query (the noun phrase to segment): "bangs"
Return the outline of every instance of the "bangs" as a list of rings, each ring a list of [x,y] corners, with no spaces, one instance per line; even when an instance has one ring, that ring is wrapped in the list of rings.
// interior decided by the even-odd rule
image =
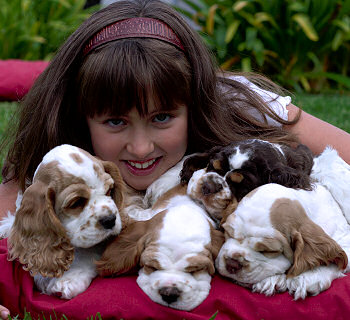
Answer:
[[[77,78],[78,104],[78,109],[81,115],[89,117],[106,114],[117,116],[126,115],[135,106],[140,116],[145,116],[148,112],[150,102],[158,110],[175,110],[179,104],[189,105],[191,93],[191,74],[189,65],[184,54],[173,46],[159,40],[138,38],[120,40],[109,43],[102,47],[96,49],[87,56],[81,68]]]

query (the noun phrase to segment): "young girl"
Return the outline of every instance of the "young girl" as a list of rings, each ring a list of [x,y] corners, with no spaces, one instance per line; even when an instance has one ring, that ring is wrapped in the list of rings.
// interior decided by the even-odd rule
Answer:
[[[127,184],[137,190],[144,190],[162,174],[177,163],[185,154],[202,151],[216,145],[223,145],[232,141],[255,137],[286,143],[300,142],[308,145],[315,154],[321,152],[326,145],[333,145],[346,161],[350,163],[350,138],[349,134],[301,111],[291,103],[291,98],[271,93],[279,88],[261,76],[227,74],[219,71],[210,54],[200,38],[172,8],[157,0],[137,0],[133,1],[118,1],[91,16],[70,36],[47,68],[39,77],[21,104],[18,125],[9,144],[9,149],[3,171],[3,182],[0,186],[0,217],[9,210],[13,212],[17,191],[25,188],[45,153],[59,144],[68,143],[81,147],[105,160],[111,160],[117,164]]]

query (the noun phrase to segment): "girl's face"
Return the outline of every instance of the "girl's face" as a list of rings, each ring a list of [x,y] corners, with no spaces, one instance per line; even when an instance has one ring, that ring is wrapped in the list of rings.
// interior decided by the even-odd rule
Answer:
[[[87,119],[88,126],[90,131],[92,144],[95,154],[102,159],[114,162],[119,168],[125,182],[130,186],[137,190],[144,190],[154,181],[170,168],[176,164],[184,155],[187,147],[187,107],[183,105],[179,105],[177,109],[170,111],[160,111],[150,104],[149,113],[142,118],[134,107],[126,116],[116,117],[110,115],[96,116]]]

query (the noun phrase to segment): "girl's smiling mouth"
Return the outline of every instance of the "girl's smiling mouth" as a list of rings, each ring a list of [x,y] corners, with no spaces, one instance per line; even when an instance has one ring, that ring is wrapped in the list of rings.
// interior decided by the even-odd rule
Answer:
[[[137,161],[125,160],[123,161],[125,164],[130,173],[140,176],[145,175],[151,174],[157,165],[160,161],[162,157],[157,157],[159,158],[155,158],[143,161]]]

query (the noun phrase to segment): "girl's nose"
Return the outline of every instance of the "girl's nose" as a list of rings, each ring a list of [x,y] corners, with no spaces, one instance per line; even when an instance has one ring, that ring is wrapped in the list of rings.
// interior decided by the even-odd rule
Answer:
[[[147,158],[154,150],[154,143],[152,138],[148,135],[146,131],[139,131],[135,132],[130,136],[129,141],[126,146],[127,151],[137,159],[147,159]]]

